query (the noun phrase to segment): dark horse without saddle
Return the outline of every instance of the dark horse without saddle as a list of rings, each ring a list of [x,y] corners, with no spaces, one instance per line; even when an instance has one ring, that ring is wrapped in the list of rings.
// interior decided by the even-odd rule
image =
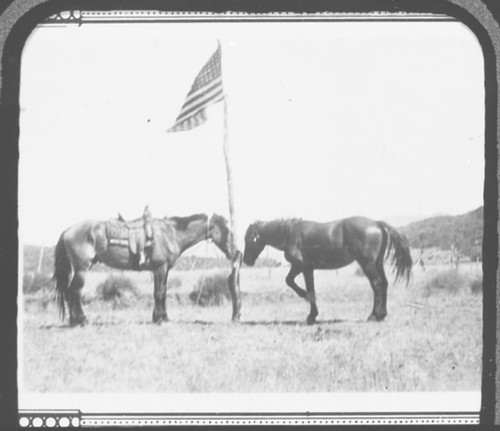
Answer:
[[[387,314],[386,304],[388,283],[384,270],[384,260],[394,248],[392,262],[394,266],[397,280],[406,275],[407,285],[410,278],[412,262],[407,238],[391,226],[383,221],[376,221],[363,217],[353,217],[326,223],[321,223],[296,219],[283,219],[266,222],[258,221],[250,225],[246,231],[243,263],[252,266],[265,246],[269,245],[283,251],[287,261],[292,264],[285,282],[300,296],[310,302],[310,313],[307,319],[307,324],[313,324],[318,314],[316,303],[313,272],[316,269],[338,269],[357,261],[368,279],[374,292],[374,309],[367,320],[382,321]],[[304,276],[306,291],[299,287],[294,280],[301,272]]]
[[[215,244],[233,263],[232,273],[229,277],[229,288],[233,305],[233,320],[238,320],[240,315],[239,268],[241,261],[241,252],[233,248],[231,235],[227,221],[224,217],[214,214],[209,220],[206,214],[197,214],[187,217],[174,217],[159,219],[155,218],[150,220],[154,238],[148,258],[142,266],[138,267],[137,256],[131,250],[134,246],[127,242],[127,234],[117,234],[116,223],[131,223],[116,220],[102,221],[87,220],[70,227],[62,233],[55,249],[55,273],[57,298],[62,317],[64,318],[66,301],[69,311],[70,326],[85,324],[87,320],[81,307],[81,291],[84,285],[86,273],[91,269],[92,265],[99,262],[113,268],[131,270],[145,270],[152,271],[154,275],[154,299],[153,322],[168,321],[166,306],[166,293],[168,273],[183,252],[203,240],[212,240]],[[144,230],[144,225],[137,228]],[[123,226],[124,231],[130,230]]]

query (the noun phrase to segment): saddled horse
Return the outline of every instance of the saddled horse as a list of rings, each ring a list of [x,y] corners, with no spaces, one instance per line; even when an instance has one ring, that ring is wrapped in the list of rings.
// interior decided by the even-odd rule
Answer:
[[[99,221],[87,220],[70,227],[62,233],[55,249],[55,265],[56,295],[63,320],[65,315],[65,300],[68,306],[70,325],[84,325],[87,321],[81,305],[81,291],[84,285],[86,274],[95,263],[102,263],[112,268],[128,270],[146,270],[154,273],[154,299],[153,322],[168,321],[166,306],[167,280],[169,271],[183,252],[203,240],[211,240],[233,263],[233,271],[229,278],[229,285],[233,306],[233,320],[239,320],[240,298],[238,282],[238,274],[235,268],[241,261],[241,253],[234,248],[228,223],[224,217],[214,214],[210,219],[204,214],[195,214],[187,217],[154,218],[150,221],[154,239],[150,248],[149,259],[139,267],[136,256],[127,242],[121,243],[110,233],[117,223],[126,224],[117,220]]]
[[[395,270],[396,280],[405,276],[408,285],[411,273],[412,261],[407,238],[390,225],[382,221],[376,221],[363,217],[353,217],[331,222],[323,223],[298,219],[283,219],[266,222],[258,221],[248,226],[245,237],[245,248],[243,258],[245,264],[252,266],[266,245],[282,250],[287,261],[292,264],[285,281],[298,295],[310,302],[310,313],[307,319],[307,324],[313,324],[318,314],[315,293],[313,271],[317,269],[338,269],[357,261],[369,281],[374,293],[374,306],[368,320],[382,321],[387,314],[386,304],[388,283],[384,270],[384,260],[393,248],[392,264]],[[301,272],[304,277],[306,290],[299,287],[294,280]]]

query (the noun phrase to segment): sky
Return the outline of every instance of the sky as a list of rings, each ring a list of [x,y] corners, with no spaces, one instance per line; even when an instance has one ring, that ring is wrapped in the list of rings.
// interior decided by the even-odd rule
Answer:
[[[209,107],[207,123],[191,131],[168,133],[197,74],[221,41],[223,82],[228,108],[227,124],[233,177],[238,241],[241,247],[245,229],[252,221],[294,216],[323,222],[359,214],[378,219],[400,216],[430,216],[437,213],[462,214],[483,205],[484,161],[484,69],[481,47],[472,32],[459,22],[349,22],[174,23],[138,24],[125,23],[40,26],[29,37],[22,54],[20,105],[19,226],[21,244],[54,245],[63,229],[86,219],[106,220],[119,212],[126,218],[138,218],[147,204],[155,217],[217,212],[229,218],[223,146],[223,102]]]

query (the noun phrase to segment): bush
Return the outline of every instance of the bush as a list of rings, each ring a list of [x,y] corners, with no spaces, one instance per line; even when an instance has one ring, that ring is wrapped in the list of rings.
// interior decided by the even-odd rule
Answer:
[[[52,279],[52,277],[47,275],[43,273],[34,273],[30,274],[25,274],[23,277],[23,293],[28,294],[33,294],[43,290],[47,291],[52,289],[55,283]]]
[[[483,280],[482,276],[477,276],[470,281],[470,288],[472,293],[475,294],[481,293],[483,289]]]
[[[106,280],[98,285],[96,291],[98,297],[105,301],[125,302],[133,297],[137,297],[137,288],[134,282],[130,278],[123,276],[109,275]]]
[[[464,275],[460,273],[457,269],[450,269],[438,273],[429,280],[427,282],[425,286],[426,290],[428,294],[439,292],[453,293],[454,294],[458,293],[468,286],[469,282],[468,278]]]
[[[182,279],[179,277],[174,276],[170,276],[168,279],[167,284],[167,288],[170,289],[174,289],[179,288],[182,284]]]
[[[195,284],[194,289],[189,295],[189,297],[193,303],[202,306],[218,306],[222,304],[231,297],[230,296],[228,285],[228,275],[221,273],[216,273],[200,277]]]

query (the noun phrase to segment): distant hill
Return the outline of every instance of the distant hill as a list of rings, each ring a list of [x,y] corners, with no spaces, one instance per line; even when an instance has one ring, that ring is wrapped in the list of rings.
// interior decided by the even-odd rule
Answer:
[[[478,208],[465,214],[454,216],[445,215],[433,217],[411,223],[399,229],[403,233],[408,237],[411,247],[416,248],[422,248],[437,247],[444,250],[448,250],[454,247],[464,255],[474,259],[481,256],[481,250],[483,234],[483,207]]]
[[[405,226],[411,223],[429,218],[429,215],[424,216],[422,215],[404,215],[400,216],[386,216],[377,220],[382,220],[388,223],[399,230],[400,227]]]

